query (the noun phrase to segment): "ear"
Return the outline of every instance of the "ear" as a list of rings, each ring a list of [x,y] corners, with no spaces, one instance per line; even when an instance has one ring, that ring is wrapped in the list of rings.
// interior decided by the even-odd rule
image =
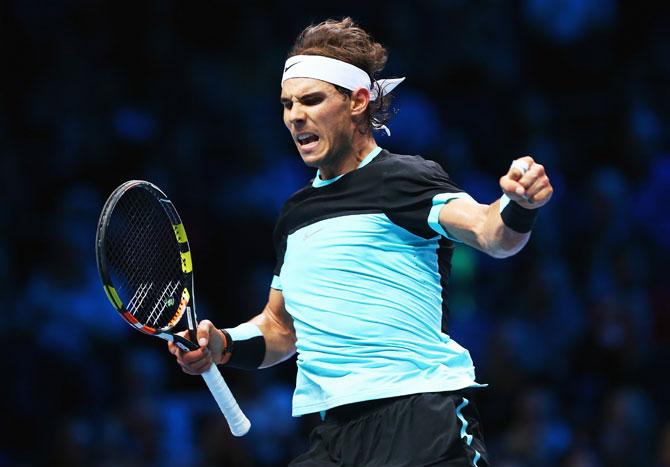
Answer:
[[[370,93],[368,89],[362,87],[352,91],[350,103],[350,111],[352,116],[356,116],[361,115],[365,112],[368,107],[370,100]]]

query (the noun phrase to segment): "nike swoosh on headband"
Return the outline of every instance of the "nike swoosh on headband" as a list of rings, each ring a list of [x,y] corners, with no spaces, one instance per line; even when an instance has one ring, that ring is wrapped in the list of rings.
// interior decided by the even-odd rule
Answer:
[[[292,67],[296,65],[301,62],[296,62],[294,63],[293,63],[289,65],[284,68],[284,73],[286,73],[288,69],[289,70]]]

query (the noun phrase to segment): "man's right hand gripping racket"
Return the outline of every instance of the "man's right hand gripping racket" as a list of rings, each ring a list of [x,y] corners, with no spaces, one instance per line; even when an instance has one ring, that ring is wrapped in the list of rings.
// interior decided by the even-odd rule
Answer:
[[[183,224],[174,206],[159,188],[147,181],[127,181],[114,190],[104,205],[98,224],[96,238],[96,255],[98,269],[107,297],[125,321],[139,331],[173,342],[185,351],[198,349],[196,334],[196,321],[191,253]],[[228,422],[233,435],[242,436],[248,432],[251,424],[239,407],[216,365],[212,363],[209,369],[202,375],[216,401]],[[185,313],[187,317],[190,340],[171,331]]]

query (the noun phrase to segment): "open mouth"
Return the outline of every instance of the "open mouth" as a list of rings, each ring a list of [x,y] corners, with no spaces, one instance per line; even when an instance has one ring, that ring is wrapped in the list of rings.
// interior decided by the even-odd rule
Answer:
[[[297,143],[302,147],[305,147],[310,146],[317,142],[318,142],[319,138],[318,136],[312,133],[301,133],[303,134],[299,134],[296,138]]]

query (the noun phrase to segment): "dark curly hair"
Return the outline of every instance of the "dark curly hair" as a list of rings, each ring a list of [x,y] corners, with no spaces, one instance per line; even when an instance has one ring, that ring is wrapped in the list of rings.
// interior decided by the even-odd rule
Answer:
[[[373,83],[386,64],[388,56],[387,50],[379,43],[374,41],[370,35],[360,27],[348,16],[340,20],[329,19],[318,24],[309,26],[303,30],[297,38],[288,56],[303,55],[318,55],[336,59],[349,63],[365,71]],[[377,100],[370,102],[364,118],[359,128],[360,133],[366,133],[386,123],[393,113],[390,111],[391,95],[382,96],[381,90],[377,88],[378,94]],[[340,86],[335,85],[336,89],[345,96],[351,97],[352,92]]]

